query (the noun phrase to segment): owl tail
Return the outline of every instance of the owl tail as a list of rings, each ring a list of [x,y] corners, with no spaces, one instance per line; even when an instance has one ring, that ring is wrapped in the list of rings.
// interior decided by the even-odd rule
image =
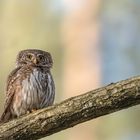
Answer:
[[[11,121],[12,115],[12,114],[10,110],[9,109],[5,109],[3,113],[0,118],[0,123],[4,123],[9,121],[10,119]]]

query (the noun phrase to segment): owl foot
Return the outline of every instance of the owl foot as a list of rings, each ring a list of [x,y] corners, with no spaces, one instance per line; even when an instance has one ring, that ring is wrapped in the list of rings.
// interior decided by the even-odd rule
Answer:
[[[27,114],[35,112],[37,109],[31,109],[33,110],[29,110],[26,112]]]
[[[32,109],[31,112],[34,112],[38,109]]]
[[[28,110],[26,113],[28,114],[32,112]]]

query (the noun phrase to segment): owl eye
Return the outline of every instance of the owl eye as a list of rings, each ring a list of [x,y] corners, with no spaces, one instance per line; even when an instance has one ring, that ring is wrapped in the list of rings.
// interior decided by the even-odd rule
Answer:
[[[30,54],[28,54],[27,57],[30,61],[32,59],[32,55]]]
[[[44,56],[42,55],[37,56],[39,57],[39,60],[44,60]]]

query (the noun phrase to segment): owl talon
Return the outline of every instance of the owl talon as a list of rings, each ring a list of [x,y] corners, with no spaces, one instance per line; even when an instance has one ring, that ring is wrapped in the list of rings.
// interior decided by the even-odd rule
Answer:
[[[28,110],[27,113],[28,114],[32,112]]]
[[[38,109],[32,109],[31,112],[34,112]]]
[[[34,112],[38,109],[31,109],[33,110],[29,110],[25,113],[29,114]]]

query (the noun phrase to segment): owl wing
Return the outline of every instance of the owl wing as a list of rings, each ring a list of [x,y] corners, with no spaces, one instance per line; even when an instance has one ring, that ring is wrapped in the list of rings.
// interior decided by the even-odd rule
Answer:
[[[13,100],[13,99],[15,92],[16,88],[15,90],[16,87],[13,86],[13,84],[18,77],[19,77],[17,73],[19,71],[20,67],[17,68],[12,71],[8,77],[7,82],[6,97],[4,108],[4,110],[1,116],[0,121],[1,122],[5,122],[12,118],[12,114],[10,110],[10,106]]]

